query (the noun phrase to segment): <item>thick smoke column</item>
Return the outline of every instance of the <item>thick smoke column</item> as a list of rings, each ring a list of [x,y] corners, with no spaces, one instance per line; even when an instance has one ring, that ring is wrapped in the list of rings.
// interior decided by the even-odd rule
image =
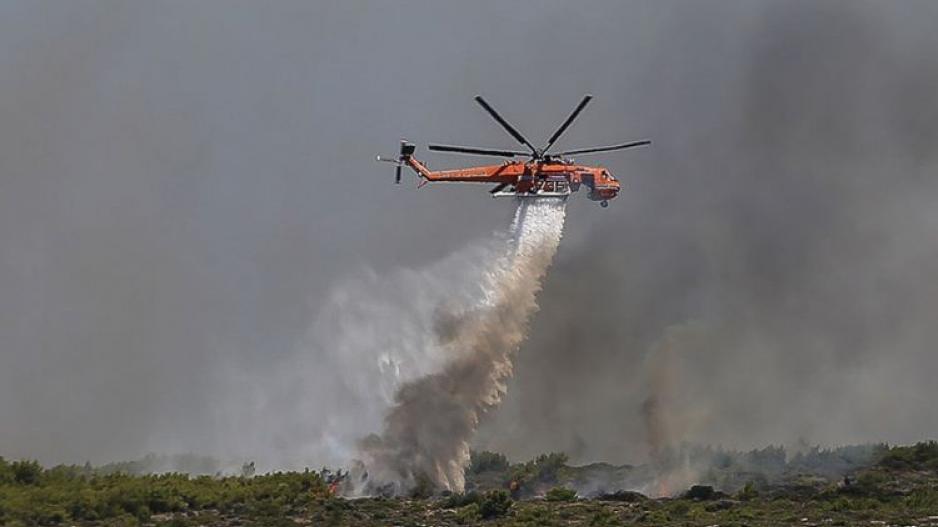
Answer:
[[[645,428],[645,437],[648,448],[648,454],[654,474],[654,481],[642,491],[654,496],[670,496],[676,491],[683,490],[696,481],[698,474],[691,466],[682,447],[688,439],[694,425],[699,421],[701,409],[688,395],[679,367],[680,353],[701,339],[701,329],[690,325],[676,325],[668,328],[660,340],[653,346],[645,363],[647,395],[642,404],[640,410]]]
[[[366,488],[358,491],[405,492],[422,479],[439,488],[460,492],[464,489],[464,471],[469,462],[469,442],[476,430],[482,413],[498,404],[506,391],[505,380],[512,375],[512,358],[527,334],[528,321],[537,308],[536,296],[561,238],[565,212],[563,200],[539,199],[521,201],[511,228],[511,236],[507,253],[495,262],[485,278],[484,295],[478,304],[463,312],[447,314],[445,323],[437,324],[437,339],[442,353],[451,359],[440,370],[402,385],[396,394],[395,403],[387,416],[381,437],[371,436],[362,442],[361,448],[367,475]]]
[[[641,407],[650,458],[656,473],[657,484],[655,490],[656,495],[668,495],[669,489],[664,472],[668,453],[673,445],[669,410],[673,404],[673,391],[672,342],[668,334],[654,350],[648,361],[648,374],[649,392]]]

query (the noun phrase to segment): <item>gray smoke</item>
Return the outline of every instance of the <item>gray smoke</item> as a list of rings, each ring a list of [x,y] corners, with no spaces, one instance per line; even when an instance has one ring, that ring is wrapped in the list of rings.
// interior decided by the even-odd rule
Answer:
[[[485,293],[478,304],[467,311],[451,315],[455,322],[437,335],[441,352],[435,354],[448,357],[441,370],[402,385],[395,395],[395,403],[385,420],[383,435],[368,438],[361,444],[367,478],[365,486],[356,491],[368,493],[379,491],[401,494],[411,489],[423,478],[437,488],[461,493],[465,486],[465,472],[470,460],[470,443],[484,413],[499,404],[505,392],[505,381],[511,376],[514,354],[527,335],[528,321],[537,307],[536,298],[542,280],[558,247],[564,224],[564,201],[553,199],[521,200],[511,231],[509,253],[492,262],[483,287]]]
[[[519,363],[512,396],[480,434],[486,438],[480,445],[523,459],[548,450],[567,450],[575,461],[641,462],[648,457],[641,407],[647,395],[645,357],[673,326],[692,319],[704,336],[673,356],[673,366],[684,382],[675,386],[678,397],[693,401],[702,417],[683,439],[691,442],[745,448],[805,440],[824,445],[878,441],[908,442],[938,435],[938,419],[930,406],[935,394],[928,379],[937,366],[938,248],[934,234],[938,221],[938,72],[937,37],[928,27],[938,19],[936,4],[916,2],[896,6],[867,2],[783,2],[686,6],[657,28],[640,49],[654,49],[654,67],[632,72],[625,97],[649,101],[628,115],[629,128],[648,132],[657,142],[648,151],[632,155],[623,198],[592,222],[573,215],[565,246],[544,288],[543,307]],[[605,63],[615,70],[625,59]]]
[[[674,409],[675,385],[678,381],[675,377],[673,365],[673,335],[666,334],[650,353],[647,362],[647,370],[648,394],[641,406],[641,413],[643,418],[650,461],[656,474],[657,484],[652,495],[658,496],[669,495],[671,486],[669,468],[665,466],[667,453],[683,438],[673,430],[677,426],[681,426],[684,420],[675,415]]]
[[[653,480],[640,489],[649,496],[669,496],[686,489],[700,479],[700,466],[691,466],[683,447],[697,438],[697,428],[710,417],[710,409],[695,399],[696,394],[686,387],[694,385],[695,373],[680,368],[685,362],[683,358],[697,352],[705,352],[715,343],[706,341],[707,334],[702,329],[691,324],[670,326],[659,341],[654,344],[648,354],[644,365],[645,389],[647,394],[640,408]],[[628,414],[625,420],[632,421]]]

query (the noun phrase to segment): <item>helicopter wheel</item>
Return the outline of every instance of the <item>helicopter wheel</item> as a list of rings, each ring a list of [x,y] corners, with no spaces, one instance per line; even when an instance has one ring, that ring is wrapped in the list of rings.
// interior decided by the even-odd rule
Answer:
[[[604,208],[608,207],[608,201],[604,200],[600,202],[600,206]]]

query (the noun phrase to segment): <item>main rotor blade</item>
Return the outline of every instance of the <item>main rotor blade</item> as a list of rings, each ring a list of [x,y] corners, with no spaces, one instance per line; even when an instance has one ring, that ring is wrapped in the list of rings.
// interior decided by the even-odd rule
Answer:
[[[470,154],[505,157],[525,156],[529,156],[531,153],[518,151],[492,149],[469,147],[429,144],[428,150],[437,151]]]
[[[592,99],[592,95],[588,94],[585,96],[574,110],[557,130],[553,134],[548,141],[542,152],[546,153],[556,141],[574,121],[578,115]]]
[[[514,137],[517,141],[531,149],[532,153],[536,154],[537,152],[536,148],[509,123],[498,114],[481,96],[477,95],[475,98],[476,102],[482,106],[488,113]]]
[[[573,150],[561,152],[553,155],[558,156],[592,153],[618,150],[651,144],[651,140],[643,140],[617,145]]]

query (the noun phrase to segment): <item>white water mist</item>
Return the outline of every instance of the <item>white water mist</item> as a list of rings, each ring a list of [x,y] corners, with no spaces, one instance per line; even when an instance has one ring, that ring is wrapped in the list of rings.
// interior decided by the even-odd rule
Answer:
[[[505,253],[492,262],[482,281],[483,294],[475,304],[440,314],[446,322],[437,326],[432,345],[447,360],[438,370],[403,384],[396,392],[393,406],[387,415],[382,435],[369,437],[361,442],[362,471],[355,476],[356,492],[405,493],[422,480],[436,488],[462,492],[465,484],[464,472],[469,462],[469,445],[483,413],[500,402],[506,390],[505,382],[512,374],[513,357],[526,336],[529,319],[537,309],[536,296],[561,239],[565,214],[564,201],[559,199],[520,201],[511,229]]]

